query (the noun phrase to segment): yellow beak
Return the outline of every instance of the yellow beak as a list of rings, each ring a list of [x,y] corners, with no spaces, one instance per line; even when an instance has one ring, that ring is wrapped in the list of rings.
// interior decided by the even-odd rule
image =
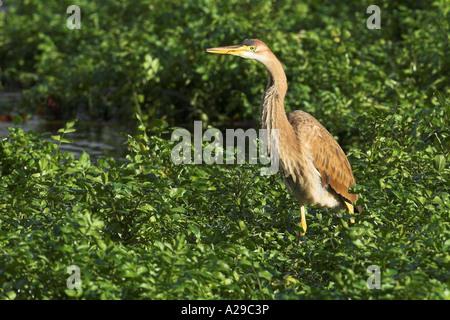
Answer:
[[[241,55],[241,53],[245,51],[247,47],[239,45],[235,45],[233,46],[226,46],[222,47],[210,48],[206,49],[206,52],[210,53],[221,54]]]

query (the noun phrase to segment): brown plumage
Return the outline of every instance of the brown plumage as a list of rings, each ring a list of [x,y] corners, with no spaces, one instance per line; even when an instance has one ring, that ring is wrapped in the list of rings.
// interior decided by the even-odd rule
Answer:
[[[281,174],[287,188],[300,202],[301,224],[304,233],[307,227],[304,207],[307,203],[336,210],[346,210],[353,215],[355,209],[353,205],[359,195],[349,193],[349,189],[356,183],[348,159],[339,145],[328,131],[313,117],[308,113],[298,110],[286,115],[284,107],[284,100],[287,89],[287,80],[281,64],[267,46],[258,39],[246,40],[239,45],[206,49],[209,53],[228,54],[256,60],[262,63],[270,73],[269,82],[261,102],[261,124],[262,128],[268,129],[269,139],[274,129],[278,130],[279,141],[277,150],[269,150],[269,152],[277,152],[279,157]],[[361,208],[357,207],[355,212],[361,212]]]
[[[297,136],[300,141],[303,139],[311,139],[311,146],[314,157],[314,164],[321,176],[321,179],[324,186],[330,185],[332,189],[346,199],[353,203],[357,200],[358,195],[349,193],[348,190],[356,183],[351,168],[350,164],[345,154],[339,145],[332,136],[317,120],[307,113],[298,110],[291,112],[288,116],[288,120],[295,129]],[[313,135],[309,133],[314,131],[317,133]]]

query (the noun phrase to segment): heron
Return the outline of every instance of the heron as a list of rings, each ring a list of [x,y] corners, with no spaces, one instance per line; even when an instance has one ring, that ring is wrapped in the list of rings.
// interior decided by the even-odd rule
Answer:
[[[311,115],[301,110],[297,110],[287,114],[284,107],[284,101],[287,90],[287,81],[285,72],[280,62],[265,43],[257,39],[246,39],[240,45],[225,46],[205,49],[208,53],[232,55],[255,60],[263,64],[269,74],[269,81],[261,100],[260,117],[261,127],[270,133],[274,129],[278,130],[278,145],[276,150],[279,161],[280,172],[287,189],[298,201],[300,205],[300,217],[301,235],[305,235],[307,228],[305,205],[308,204],[331,209],[336,211],[345,210],[351,215],[361,212],[361,207],[354,204],[358,198],[358,194],[350,193],[349,189],[355,185],[355,179],[349,161],[341,147],[325,127]],[[354,224],[354,218],[350,218],[350,222]]]

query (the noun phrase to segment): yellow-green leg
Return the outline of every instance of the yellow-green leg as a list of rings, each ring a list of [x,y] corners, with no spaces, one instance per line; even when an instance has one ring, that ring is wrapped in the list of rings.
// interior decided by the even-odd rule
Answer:
[[[354,214],[354,206],[351,204],[345,201],[344,202],[347,207],[348,211],[350,214]],[[355,223],[355,220],[352,218],[350,218],[350,222],[353,223]]]
[[[307,227],[305,212],[305,207],[306,206],[302,205],[300,207],[300,224],[303,230],[304,231],[300,234],[303,235],[306,233]]]

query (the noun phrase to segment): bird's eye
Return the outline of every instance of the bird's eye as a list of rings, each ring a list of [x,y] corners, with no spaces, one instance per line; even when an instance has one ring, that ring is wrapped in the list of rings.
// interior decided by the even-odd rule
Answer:
[[[249,49],[254,52],[256,51],[256,46],[250,46],[250,48]]]

